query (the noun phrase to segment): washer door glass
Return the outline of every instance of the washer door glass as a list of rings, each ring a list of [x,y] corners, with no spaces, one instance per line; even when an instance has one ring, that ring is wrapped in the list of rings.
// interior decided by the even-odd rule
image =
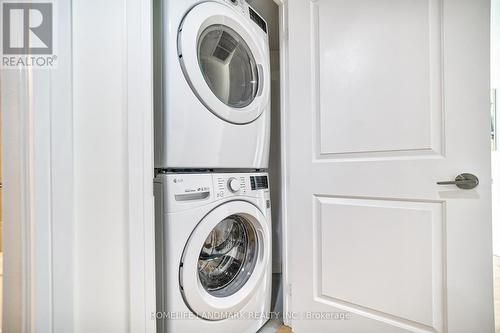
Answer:
[[[227,297],[237,292],[247,281],[254,270],[257,257],[258,248],[256,232],[249,221],[243,217],[238,215],[232,215],[219,222],[206,238],[199,256],[198,265],[198,275],[202,286],[208,293],[216,297]]]
[[[198,43],[198,61],[205,80],[208,85],[217,98],[227,105],[234,108],[243,108],[249,105],[254,99],[257,93],[259,82],[257,65],[253,56],[247,44],[240,35],[230,28],[224,25],[216,24],[208,27],[201,33]]]

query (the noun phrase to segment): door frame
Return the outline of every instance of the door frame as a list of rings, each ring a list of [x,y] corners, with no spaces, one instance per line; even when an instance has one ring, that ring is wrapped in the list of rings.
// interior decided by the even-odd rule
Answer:
[[[280,191],[281,201],[281,227],[282,233],[281,237],[282,241],[282,277],[283,299],[283,321],[285,325],[291,326],[290,306],[291,290],[288,274],[290,266],[290,261],[288,255],[288,239],[289,235],[287,225],[287,203],[288,163],[288,124],[286,115],[289,103],[289,83],[288,79],[289,75],[288,70],[289,59],[288,46],[288,0],[273,0],[279,7],[279,17],[280,73],[280,131],[281,135],[280,139],[281,153],[281,187]]]
[[[127,42],[127,83],[126,88],[128,97],[125,103],[127,111],[128,165],[128,222],[129,250],[128,255],[129,281],[129,332],[156,333],[155,311],[156,307],[155,268],[155,232],[153,182],[154,176],[153,77],[153,0],[126,0]]]

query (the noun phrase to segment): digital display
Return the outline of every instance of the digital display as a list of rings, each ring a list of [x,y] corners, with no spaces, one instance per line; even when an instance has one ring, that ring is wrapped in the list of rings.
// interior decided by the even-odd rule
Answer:
[[[263,31],[267,33],[267,26],[264,20],[251,8],[249,8],[250,17]]]
[[[268,177],[266,176],[251,176],[250,179],[251,185],[251,189],[253,190],[268,189]]]

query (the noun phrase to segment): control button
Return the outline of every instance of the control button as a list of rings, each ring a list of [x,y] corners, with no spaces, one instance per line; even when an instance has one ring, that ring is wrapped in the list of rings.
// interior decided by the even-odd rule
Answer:
[[[227,185],[229,190],[234,193],[239,191],[240,189],[240,182],[235,178],[233,177],[229,179]]]

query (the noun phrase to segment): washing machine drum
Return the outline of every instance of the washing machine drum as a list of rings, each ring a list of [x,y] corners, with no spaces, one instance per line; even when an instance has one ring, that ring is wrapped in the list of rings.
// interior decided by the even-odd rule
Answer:
[[[270,83],[269,72],[269,53],[262,47],[267,44],[258,41],[263,37],[258,35],[249,20],[244,20],[232,9],[223,4],[212,2],[206,2],[196,6],[187,13],[180,26],[178,38],[178,52],[180,61],[185,77],[195,94],[205,107],[217,116],[226,121],[239,124],[249,123],[258,118],[268,104]]]
[[[209,320],[221,320],[240,310],[248,301],[253,294],[255,289],[261,284],[270,255],[270,237],[265,217],[254,205],[243,201],[232,201],[216,208],[207,215],[198,225],[187,242],[180,267],[180,279],[181,291],[187,305],[196,315]]]

